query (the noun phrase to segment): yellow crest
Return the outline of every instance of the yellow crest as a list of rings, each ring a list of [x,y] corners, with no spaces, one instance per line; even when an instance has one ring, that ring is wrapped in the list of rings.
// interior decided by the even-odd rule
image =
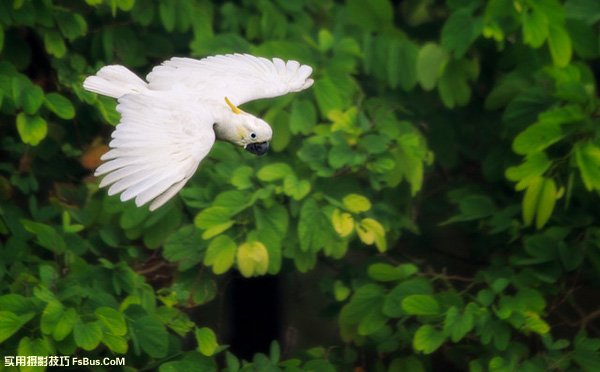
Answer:
[[[226,97],[225,96],[225,100],[227,104],[231,109],[233,113],[238,114],[244,112],[237,107]]]

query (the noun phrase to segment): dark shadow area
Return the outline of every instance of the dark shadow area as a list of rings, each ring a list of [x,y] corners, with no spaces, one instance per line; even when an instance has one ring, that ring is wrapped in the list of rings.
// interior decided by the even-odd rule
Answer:
[[[230,351],[240,358],[250,360],[255,353],[268,353],[271,342],[278,339],[281,333],[281,327],[279,281],[278,276],[268,276],[256,278],[245,278],[237,273],[233,276],[230,286],[231,304],[230,333],[231,337],[230,344]]]

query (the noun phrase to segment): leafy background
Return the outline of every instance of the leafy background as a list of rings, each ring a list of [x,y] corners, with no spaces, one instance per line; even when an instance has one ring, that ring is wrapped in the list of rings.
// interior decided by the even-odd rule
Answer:
[[[76,355],[82,357],[126,356],[126,370],[173,370],[399,371],[448,370],[497,371],[600,370],[599,308],[600,260],[600,128],[598,95],[600,3],[594,0],[408,0],[391,4],[388,0],[194,1],[87,0],[83,2],[50,0],[0,1],[0,350],[2,355]],[[106,195],[92,175],[118,117],[114,101],[83,91],[82,80],[108,63],[124,64],[144,76],[155,65],[174,55],[201,57],[231,51],[296,60],[314,66],[315,85],[308,92],[247,104],[245,109],[270,121],[275,132],[270,155],[257,158],[227,143],[217,143],[196,176],[175,200],[154,213]]]

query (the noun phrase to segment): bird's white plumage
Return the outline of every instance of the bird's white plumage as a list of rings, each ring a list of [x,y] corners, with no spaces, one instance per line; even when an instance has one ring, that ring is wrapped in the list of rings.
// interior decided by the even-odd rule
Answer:
[[[154,68],[147,78],[150,89],[157,90],[173,89],[175,87],[183,87],[193,90],[198,97],[222,102],[224,96],[228,97],[234,105],[239,105],[256,99],[277,97],[292,92],[300,91],[309,87],[313,84],[313,80],[308,78],[312,72],[312,68],[294,61],[285,62],[277,57],[272,60],[245,54],[235,54],[208,57],[200,60],[185,58],[173,58]]]
[[[97,168],[95,175],[105,175],[100,185],[101,187],[110,185],[109,195],[121,193],[121,200],[135,199],[137,205],[142,205],[154,199],[149,209],[156,209],[178,192],[193,174],[201,160],[208,154],[215,140],[214,130],[212,130],[213,118],[209,110],[192,109],[181,92],[176,92],[168,97],[149,91],[142,94],[128,94],[119,99],[117,109],[121,114],[121,120],[112,135],[113,139],[110,143],[111,150],[101,158],[107,161]]]
[[[164,204],[178,192],[192,176],[202,159],[208,154],[216,138],[245,146],[255,139],[256,143],[270,140],[271,130],[267,124],[248,114],[235,114],[225,103],[225,96],[236,106],[255,99],[275,97],[309,88],[314,82],[309,78],[313,68],[294,61],[285,62],[277,58],[270,60],[249,55],[234,54],[210,57],[199,60],[187,58],[173,58],[154,68],[147,78],[148,84],[125,67],[117,65],[103,67],[95,76],[88,77],[84,82],[84,89],[118,99],[117,111],[121,114],[121,119],[112,135],[112,140],[109,144],[110,149],[101,159],[106,162],[98,167],[95,174],[103,177],[100,187],[109,186],[109,195],[121,194],[121,201],[134,199],[139,207],[151,201],[150,207],[152,211]],[[262,132],[269,138],[254,138]],[[214,123],[219,126],[215,135]]]

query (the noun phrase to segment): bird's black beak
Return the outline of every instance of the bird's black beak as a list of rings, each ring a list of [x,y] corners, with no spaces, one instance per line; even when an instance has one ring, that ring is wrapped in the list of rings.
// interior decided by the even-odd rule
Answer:
[[[247,151],[251,153],[259,156],[263,155],[268,151],[269,147],[269,142],[261,142],[259,143],[254,143],[248,144],[245,148]]]

